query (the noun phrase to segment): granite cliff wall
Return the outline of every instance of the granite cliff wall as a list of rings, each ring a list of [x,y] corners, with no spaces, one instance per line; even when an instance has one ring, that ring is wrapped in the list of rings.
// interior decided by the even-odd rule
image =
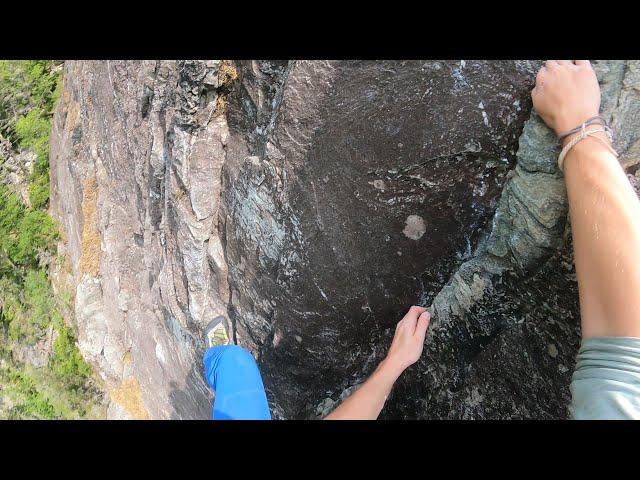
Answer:
[[[411,303],[429,305],[435,314],[422,360],[402,376],[382,415],[389,418],[564,418],[568,401],[568,386],[579,337],[577,296],[566,216],[564,184],[555,164],[556,149],[553,136],[531,111],[530,93],[539,61],[99,61],[66,63],[63,92],[55,115],[51,148],[51,209],[65,231],[58,250],[70,260],[56,278],[74,291],[80,350],[103,377],[110,393],[109,418],[208,418],[211,396],[201,377],[202,328],[212,316],[223,313],[232,320],[234,339],[258,358],[275,418],[312,418],[324,414],[368,375],[387,350],[395,324]],[[638,158],[640,72],[638,62],[595,62],[603,91],[603,109],[617,133],[616,145],[631,173]]]

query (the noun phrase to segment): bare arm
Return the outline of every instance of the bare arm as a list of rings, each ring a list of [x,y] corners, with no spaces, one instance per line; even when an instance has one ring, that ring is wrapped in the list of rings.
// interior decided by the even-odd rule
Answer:
[[[409,311],[397,325],[393,341],[387,356],[365,383],[347,398],[339,407],[326,417],[327,420],[375,420],[381,411],[394,383],[404,370],[418,360],[422,352],[425,337],[430,318],[430,314],[422,307],[412,306]]]
[[[640,203],[616,157],[596,139],[586,138],[574,146],[564,160],[564,170],[569,202],[576,270],[579,290],[583,338],[598,336],[640,336],[640,233]],[[546,67],[541,68],[532,97],[535,110],[557,134],[565,132],[598,113],[600,105],[600,91],[594,71],[588,61],[548,61]],[[608,142],[606,134],[597,135]]]

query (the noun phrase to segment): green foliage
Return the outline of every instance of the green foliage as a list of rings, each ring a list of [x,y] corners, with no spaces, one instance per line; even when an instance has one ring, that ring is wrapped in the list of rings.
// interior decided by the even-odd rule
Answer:
[[[4,185],[0,185],[0,317],[11,340],[23,339],[29,343],[33,343],[37,339],[39,331],[50,322],[49,312],[53,305],[51,300],[50,287],[45,271],[39,268],[38,258],[42,252],[52,252],[53,242],[57,235],[57,230],[53,221],[45,211],[25,207],[14,193],[9,191]]]
[[[44,107],[37,107],[31,110],[25,115],[19,118],[15,125],[15,132],[20,147],[24,149],[29,149],[36,153],[37,159],[32,173],[29,179],[29,188],[30,200],[33,208],[42,208],[47,205],[49,198],[49,177],[48,173],[49,167],[48,155],[49,151],[50,131],[50,119],[48,118],[50,106],[46,103]]]
[[[25,113],[35,110],[44,115],[50,115],[60,92],[60,75],[54,71],[59,62],[35,60],[25,61],[18,61],[0,60],[0,133],[11,140],[15,140],[15,124],[18,118]]]
[[[38,252],[52,249],[53,240],[59,235],[56,226],[52,218],[44,210],[37,210],[29,209],[22,219],[18,227],[16,247],[14,251],[13,258],[15,262],[24,265],[34,265],[37,261]]]
[[[57,226],[46,210],[49,199],[49,167],[48,154],[52,112],[60,91],[60,75],[54,72],[55,61],[0,61],[0,134],[11,141],[14,150],[31,150],[38,156],[28,183],[29,205],[24,205],[19,197],[6,186],[0,183],[0,397],[9,399],[10,409],[4,412],[0,407],[0,418],[79,418],[93,415],[93,399],[91,391],[91,370],[78,351],[74,331],[65,324],[59,308],[62,302],[70,302],[69,294],[63,299],[56,298],[47,274],[47,262],[54,257],[54,243],[58,235]],[[54,340],[48,363],[45,367],[35,368],[27,364],[19,365],[13,360],[12,351],[19,347],[23,349],[51,336],[52,332]]]
[[[48,279],[44,271],[40,270],[29,270],[24,281],[24,304],[27,308],[30,314],[31,322],[39,327],[44,328],[50,324],[52,311],[55,307],[53,299],[53,293]]]
[[[36,106],[41,108],[47,112],[51,112],[59,95],[60,89],[60,76],[52,73],[52,69],[55,65],[55,62],[43,60],[32,60],[26,62],[26,74],[30,83],[30,95]]]
[[[48,171],[40,174],[32,174],[28,188],[29,196],[31,205],[36,209],[45,208],[49,201],[49,176]]]
[[[9,253],[13,248],[17,240],[17,235],[16,228],[20,223],[24,215],[25,208],[20,201],[17,196],[6,187],[0,184],[0,255],[9,256]]]
[[[3,382],[3,386],[9,389],[12,397],[17,400],[23,400],[17,402],[8,414],[9,418],[17,419],[24,418],[47,419],[55,419],[57,416],[54,408],[49,401],[38,388],[36,381],[26,373],[13,368],[9,368],[0,372],[0,378]]]
[[[29,179],[29,187],[30,201],[33,208],[42,208],[47,205],[49,198],[49,164],[48,160],[50,121],[45,115],[46,112],[40,109],[33,109],[27,115],[20,117],[16,123],[15,130],[21,148],[33,150],[37,155],[37,159],[32,173]]]
[[[27,344],[32,344],[42,337],[43,333],[52,321],[56,310],[55,299],[48,279],[44,271],[40,270],[30,269],[24,278],[19,282],[8,277],[0,278],[0,286],[2,290],[0,297],[1,316],[10,341],[22,341]]]
[[[43,210],[24,207],[17,196],[4,185],[0,185],[0,254],[4,254],[15,264],[23,266],[37,266],[38,256],[40,252],[52,250],[54,241],[58,235],[56,226],[52,218]]]
[[[22,299],[21,285],[9,276],[0,277],[0,318],[2,319],[3,329],[8,335],[10,340],[15,340],[19,338],[30,334],[28,327],[26,329],[24,324],[25,308]]]
[[[52,371],[71,386],[76,387],[81,387],[90,375],[91,371],[76,347],[75,340],[75,336],[70,328],[63,325],[58,331],[58,336],[53,347],[53,356],[51,360]]]
[[[50,129],[50,121],[42,114],[46,113],[39,108],[35,108],[28,113],[17,120],[15,127],[15,133],[19,141],[20,148],[31,149],[38,154],[39,158],[47,155],[48,151],[48,144]]]
[[[62,419],[95,418],[99,415],[99,409],[97,409],[93,400],[82,388],[71,386],[47,369],[35,369],[28,366],[19,368],[9,363],[10,362],[0,360],[0,384],[2,388],[3,401],[10,406],[0,409],[0,417],[12,419]]]
[[[25,209],[19,198],[4,185],[0,184],[0,231],[3,235],[11,231],[15,226],[18,221],[24,214]]]
[[[59,74],[53,73],[57,62],[45,61],[0,61],[0,133],[23,149],[32,150],[38,157],[29,181],[29,191],[31,206],[37,209],[46,207],[49,199],[48,185],[49,181],[49,164],[48,157],[51,117],[61,89],[61,79]]]

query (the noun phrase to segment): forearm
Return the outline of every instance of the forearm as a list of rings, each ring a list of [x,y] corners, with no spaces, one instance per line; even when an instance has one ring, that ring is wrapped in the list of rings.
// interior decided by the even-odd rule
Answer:
[[[394,384],[401,372],[385,360],[378,367],[362,386],[353,393],[335,410],[324,419],[329,420],[375,420],[381,411],[388,396]]]
[[[574,146],[565,159],[565,176],[569,201],[576,270],[579,287],[583,337],[600,336],[640,336],[640,298],[637,294],[640,288],[640,203],[616,157],[595,139],[585,139]]]

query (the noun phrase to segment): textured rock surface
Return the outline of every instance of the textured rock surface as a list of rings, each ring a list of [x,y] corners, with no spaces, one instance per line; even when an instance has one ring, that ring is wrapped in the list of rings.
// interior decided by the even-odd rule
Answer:
[[[480,242],[472,258],[462,264],[434,300],[432,308],[437,319],[428,335],[426,354],[395,390],[385,415],[430,418],[564,418],[570,398],[568,389],[579,343],[579,310],[575,277],[571,255],[564,184],[555,162],[558,151],[551,133],[533,113],[521,136],[516,166],[503,190],[487,239]],[[624,166],[633,169],[640,160],[637,145],[640,134],[634,112],[638,112],[640,77],[637,62],[605,61],[594,64],[602,89],[602,112],[616,131],[616,146]],[[465,347],[459,349],[450,347],[457,344]]]
[[[527,102],[536,65],[525,62],[300,62],[288,67],[283,84],[242,64],[239,78],[240,86],[229,95],[229,141],[224,172],[221,233],[229,267],[232,313],[240,343],[250,346],[261,360],[268,389],[279,414],[286,417],[307,416],[327,390],[345,387],[373,356],[407,306],[415,302],[429,303],[448,279],[463,256],[474,247],[480,228],[489,221],[517,146],[517,140],[528,113]],[[262,98],[254,112],[250,98]]]
[[[64,226],[65,238],[59,249],[70,258],[68,281],[74,289],[81,349],[111,387],[110,418],[207,418],[211,396],[201,378],[199,331],[211,316],[224,312],[232,319],[234,339],[257,356],[276,419],[321,416],[362,381],[388,349],[394,325],[411,303],[431,305],[436,314],[423,359],[402,377],[382,415],[391,418],[460,418],[565,417],[568,385],[578,340],[577,296],[567,239],[565,191],[555,165],[554,137],[530,111],[530,92],[539,63],[520,61],[258,62],[68,62],[52,136],[52,210]],[[634,166],[638,157],[638,66],[636,62],[600,62],[597,66],[603,89],[603,107],[617,131],[624,164]]]
[[[88,361],[95,365],[109,387],[112,401],[109,416],[115,418],[207,418],[210,395],[201,375],[198,331],[209,317],[225,312],[224,298],[226,269],[216,230],[226,123],[220,93],[228,79],[218,62],[97,62],[67,62],[62,96],[54,120],[51,150],[52,209],[63,227],[66,242],[60,246],[71,262],[80,347]]]

